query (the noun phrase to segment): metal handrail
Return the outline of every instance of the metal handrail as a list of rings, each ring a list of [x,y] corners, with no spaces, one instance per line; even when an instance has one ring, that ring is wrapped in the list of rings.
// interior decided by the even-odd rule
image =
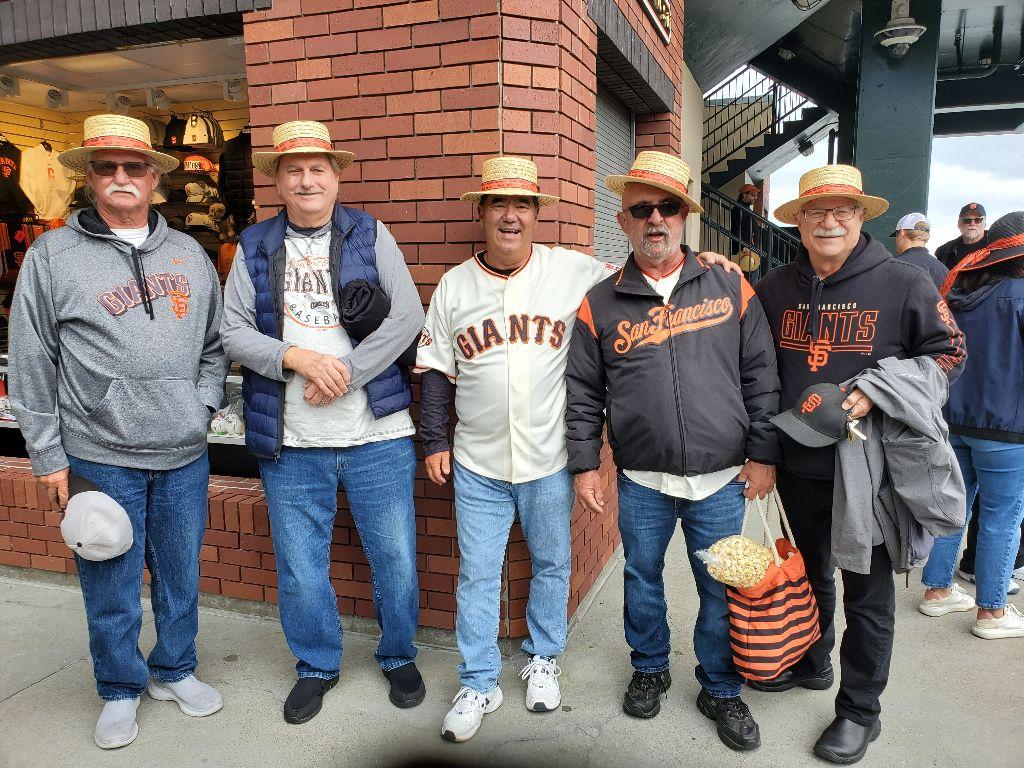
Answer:
[[[742,215],[750,220],[750,239],[739,238],[732,230],[732,213],[740,204],[712,186],[706,184],[701,187],[701,204],[705,211],[701,215],[701,249],[721,253],[736,260],[745,250],[756,254],[760,263],[746,273],[748,280],[753,283],[775,268],[795,260],[802,244],[798,237],[773,223],[766,218],[744,207]]]

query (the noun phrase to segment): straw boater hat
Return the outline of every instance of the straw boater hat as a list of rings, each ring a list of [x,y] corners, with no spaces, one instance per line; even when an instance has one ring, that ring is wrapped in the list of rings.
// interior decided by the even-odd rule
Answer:
[[[688,195],[691,176],[689,165],[677,157],[660,151],[642,151],[637,156],[628,174],[622,175],[611,175],[605,178],[606,187],[621,197],[626,184],[633,183],[645,184],[670,193],[684,200],[691,212],[701,213],[703,209],[698,202]]]
[[[253,165],[255,169],[268,176],[273,177],[276,171],[276,162],[282,155],[301,154],[327,154],[334,158],[342,170],[356,158],[353,152],[334,150],[328,128],[318,121],[288,121],[275,128],[272,135],[273,151],[253,152]]]
[[[93,152],[100,150],[123,150],[137,152],[146,156],[164,173],[174,170],[180,164],[177,159],[167,154],[154,150],[151,142],[149,126],[144,122],[128,116],[113,114],[101,114],[86,118],[84,122],[84,137],[82,146],[62,152],[57,156],[60,163],[75,173],[83,174]]]
[[[501,196],[531,197],[537,199],[541,207],[560,201],[556,196],[541,194],[539,190],[537,166],[531,161],[524,158],[501,156],[485,160],[482,172],[482,183],[480,191],[468,192],[461,196],[461,201],[478,202],[484,195]]]
[[[845,197],[853,199],[864,208],[865,220],[872,219],[884,213],[889,207],[889,202],[882,198],[864,194],[861,172],[856,168],[848,165],[828,165],[805,172],[800,178],[798,198],[785,203],[775,210],[774,217],[784,223],[792,225],[797,224],[796,215],[808,202],[825,197]]]

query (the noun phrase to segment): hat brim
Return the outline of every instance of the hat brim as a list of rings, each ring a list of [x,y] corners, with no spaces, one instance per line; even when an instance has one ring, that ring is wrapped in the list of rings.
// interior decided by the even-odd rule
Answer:
[[[543,207],[559,202],[560,198],[556,196],[542,194],[531,190],[514,188],[500,188],[483,191],[477,191],[464,193],[459,199],[464,202],[479,202],[484,196],[513,197],[528,197],[537,199],[540,206]]]
[[[144,155],[154,162],[161,173],[169,173],[178,167],[180,161],[172,156],[158,151],[128,146],[103,146],[101,147],[78,147],[67,150],[59,154],[57,159],[63,166],[76,173],[84,174],[92,153],[105,150],[119,150],[137,153]]]
[[[328,155],[335,159],[342,171],[354,161],[356,156],[353,152],[334,150],[329,150],[313,147],[295,147],[281,152],[264,151],[253,153],[252,158],[254,169],[266,176],[273,178],[276,174],[276,162],[280,157],[288,155]]]
[[[839,197],[853,199],[864,208],[866,221],[878,217],[887,211],[889,207],[889,202],[883,198],[867,195],[861,195],[846,193],[826,192],[817,194],[807,195],[787,202],[776,208],[773,214],[778,221],[791,225],[797,225],[796,215],[808,202],[818,199]]]
[[[621,198],[626,184],[640,184],[656,188],[669,193],[683,200],[687,205],[690,213],[701,213],[705,211],[700,204],[690,196],[679,189],[668,184],[653,180],[642,179],[627,175],[611,175],[605,178],[605,186]]]
[[[815,448],[821,448],[838,443],[843,437],[836,438],[826,435],[810,427],[804,422],[796,417],[790,409],[774,416],[769,421],[798,443],[805,446]]]
[[[1018,258],[1024,257],[1024,246],[1016,246],[1010,248],[1000,249],[993,251],[981,261],[962,268],[960,272],[974,271],[987,268],[1003,262],[1012,260]]]

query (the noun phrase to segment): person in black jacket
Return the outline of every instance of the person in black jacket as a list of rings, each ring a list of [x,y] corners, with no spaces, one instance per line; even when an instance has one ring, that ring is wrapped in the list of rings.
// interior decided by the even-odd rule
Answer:
[[[882,214],[889,206],[884,199],[863,194],[860,171],[850,166],[834,165],[805,172],[799,181],[800,196],[775,210],[776,219],[797,226],[803,243],[796,261],[771,271],[755,286],[774,335],[782,390],[779,409],[792,409],[803,391],[814,383],[842,383],[884,358],[931,357],[952,381],[961,372],[965,356],[963,336],[933,283],[919,267],[894,259],[881,243],[862,231],[863,222]],[[872,537],[872,560],[868,574],[842,570],[847,626],[840,653],[842,679],[835,703],[836,718],[824,731],[813,749],[820,757],[839,764],[857,762],[880,732],[880,696],[887,682],[894,632],[895,593],[890,556],[880,537]],[[830,545],[832,529],[841,530],[845,521],[832,518],[835,447],[807,448],[780,433],[783,461],[778,472],[778,486],[819,607],[821,637],[802,660],[772,681],[750,685],[764,691],[783,691],[796,687],[824,690],[834,685],[830,654],[835,642],[836,595]],[[855,420],[864,417],[874,406],[864,393],[854,388],[843,405]]]
[[[254,189],[251,135],[248,128],[244,128],[237,136],[226,142],[223,153],[220,157],[217,185],[220,197],[227,209],[227,214],[233,218],[236,232],[241,232],[249,224],[254,212]]]
[[[968,255],[986,246],[988,239],[988,234],[986,228],[986,210],[980,203],[972,202],[964,205],[959,213],[958,226],[961,236],[945,243],[937,248],[935,254],[937,259],[949,269],[953,269],[956,265]]]
[[[890,237],[895,239],[897,259],[922,267],[929,275],[937,288],[941,287],[949,271],[930,253],[926,247],[930,237],[930,223],[922,213],[913,212],[902,217]]]
[[[752,207],[759,193],[758,188],[751,184],[743,184],[738,192],[737,203],[733,206],[730,216],[730,229],[733,239],[731,252],[734,256],[744,249],[752,247],[758,249],[757,240],[760,234],[760,225],[756,223],[752,214]]]
[[[620,272],[591,288],[577,315],[567,361],[567,452],[578,501],[598,515],[603,505],[598,471],[605,421],[618,473],[619,524],[625,556],[625,632],[634,671],[622,704],[628,714],[649,719],[660,712],[660,697],[669,687],[670,634],[664,590],[665,554],[679,519],[701,602],[694,633],[700,712],[717,722],[718,737],[734,750],[755,749],[760,742],[758,726],[740,696],[742,679],[733,665],[725,585],[713,579],[695,553],[742,529],[745,498],[763,497],[773,486],[779,445],[770,420],[777,410],[778,384],[772,338],[758,300],[744,277],[705,267],[682,242],[686,215],[702,209],[686,192],[690,169],[681,160],[663,152],[641,152],[628,175],[609,176],[605,184],[623,199],[618,221],[634,248]]]

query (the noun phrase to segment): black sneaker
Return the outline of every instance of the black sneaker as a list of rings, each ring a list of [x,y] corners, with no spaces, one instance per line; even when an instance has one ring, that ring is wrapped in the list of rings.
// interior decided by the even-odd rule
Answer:
[[[697,699],[697,705],[702,714],[717,722],[717,731],[720,738],[726,745],[735,750],[746,751],[756,749],[760,744],[759,728],[752,716],[749,709],[740,697],[723,698],[713,697],[702,689]]]
[[[390,684],[389,698],[396,707],[405,708],[416,706],[424,700],[425,694],[425,684],[414,662],[410,662],[389,671],[383,671],[384,676],[389,680]]]
[[[636,717],[645,718],[652,718],[659,713],[661,696],[668,691],[671,684],[671,678],[668,670],[655,673],[647,673],[635,670],[623,699],[623,708],[626,713]]]
[[[305,677],[299,678],[288,696],[283,709],[285,721],[292,724],[299,724],[307,722],[318,714],[321,708],[323,696],[338,683],[339,676],[328,679],[313,677]]]

